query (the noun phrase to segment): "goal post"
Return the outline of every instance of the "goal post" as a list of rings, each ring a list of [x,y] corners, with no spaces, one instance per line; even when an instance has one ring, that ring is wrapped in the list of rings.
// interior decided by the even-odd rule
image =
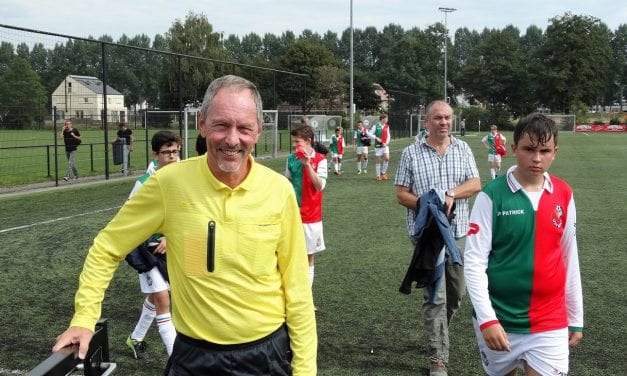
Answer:
[[[572,114],[546,114],[544,115],[553,120],[556,124],[560,133],[565,131],[570,132],[575,132],[576,124],[576,115]]]
[[[316,141],[328,145],[332,136],[335,134],[335,129],[342,126],[342,117],[338,115],[314,115],[292,114],[288,116],[288,123],[290,127],[290,130],[300,125],[303,117],[307,118],[307,124],[313,129]]]

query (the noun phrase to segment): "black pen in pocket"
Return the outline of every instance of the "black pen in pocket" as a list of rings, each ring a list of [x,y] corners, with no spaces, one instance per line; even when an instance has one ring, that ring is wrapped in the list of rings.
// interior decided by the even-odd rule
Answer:
[[[215,265],[215,221],[212,220],[208,222],[208,227],[207,250],[207,268],[208,272],[213,272]]]

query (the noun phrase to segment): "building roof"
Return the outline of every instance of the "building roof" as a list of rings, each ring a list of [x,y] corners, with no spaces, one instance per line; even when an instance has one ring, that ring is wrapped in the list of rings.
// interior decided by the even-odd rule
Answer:
[[[96,77],[75,75],[68,75],[73,79],[82,84],[87,88],[97,94],[103,94],[103,82]],[[107,84],[107,95],[124,95],[113,88]]]

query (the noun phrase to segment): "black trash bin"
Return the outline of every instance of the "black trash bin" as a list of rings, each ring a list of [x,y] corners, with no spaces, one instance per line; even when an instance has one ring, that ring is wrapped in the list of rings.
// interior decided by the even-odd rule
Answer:
[[[124,156],[124,150],[125,140],[123,139],[115,139],[117,140],[112,143],[113,151],[113,161],[114,165],[119,165],[123,164]]]

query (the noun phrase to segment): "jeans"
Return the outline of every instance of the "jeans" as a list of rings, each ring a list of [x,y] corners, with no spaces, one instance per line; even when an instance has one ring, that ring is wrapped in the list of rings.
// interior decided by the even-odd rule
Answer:
[[[423,289],[423,300],[422,310],[423,328],[427,341],[427,350],[430,356],[439,358],[446,362],[449,360],[449,326],[454,315],[460,307],[462,298],[465,293],[466,288],[463,271],[463,265],[454,265],[449,258],[446,262],[444,280],[440,284],[433,304],[428,302],[432,292],[429,287]],[[455,239],[463,262],[463,252],[465,245],[465,237]]]
[[[68,160],[68,166],[66,172],[65,177],[70,178],[71,176],[71,172],[77,179],[78,177],[78,171],[75,165],[76,150],[72,151],[66,151],[66,156]]]

